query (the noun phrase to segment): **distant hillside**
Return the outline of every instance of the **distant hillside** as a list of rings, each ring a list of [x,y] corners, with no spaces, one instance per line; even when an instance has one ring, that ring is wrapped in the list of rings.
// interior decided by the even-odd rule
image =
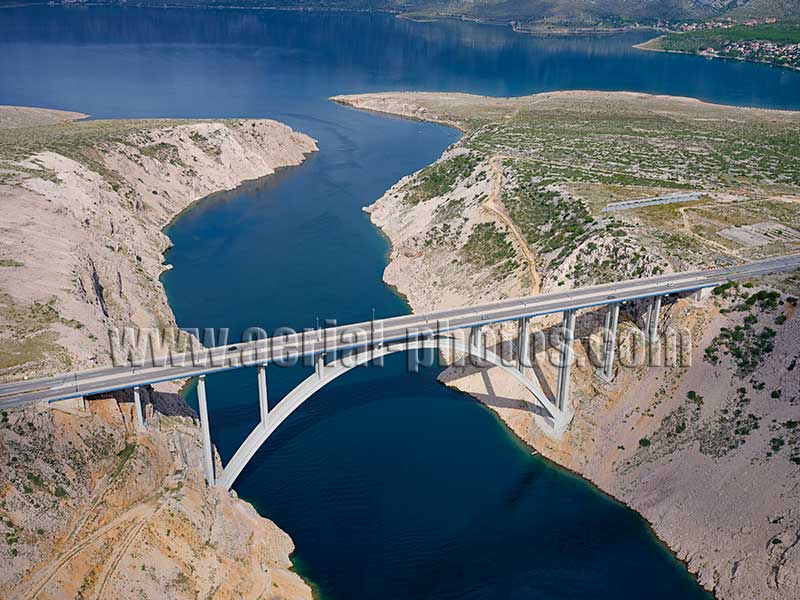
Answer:
[[[699,4],[691,0],[608,0],[597,2],[590,0],[474,0],[438,1],[432,0],[423,11],[431,13],[454,14],[496,21],[512,21],[524,27],[539,26],[618,26],[636,22],[652,22],[662,19],[680,19],[705,17],[724,9],[708,5]]]
[[[384,11],[423,17],[459,17],[497,22],[512,23],[521,28],[606,27],[624,26],[634,24],[653,24],[660,20],[691,20],[730,16],[735,18],[774,17],[781,19],[800,19],[800,0],[794,0],[137,0],[133,3],[122,0],[91,0],[97,2],[160,6],[169,5],[218,7],[223,6],[254,7],[317,8],[349,10]],[[27,0],[0,0],[0,4],[24,4]],[[65,0],[65,3],[76,3],[76,0]]]

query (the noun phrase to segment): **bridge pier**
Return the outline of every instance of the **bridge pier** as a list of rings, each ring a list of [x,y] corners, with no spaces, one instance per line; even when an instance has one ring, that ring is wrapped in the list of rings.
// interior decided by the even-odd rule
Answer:
[[[618,302],[607,305],[605,320],[605,324],[603,342],[602,365],[596,372],[599,377],[607,382],[611,382],[614,377],[613,365],[615,356],[616,346],[616,339],[620,306]]]
[[[318,378],[322,379],[324,375],[325,361],[326,357],[325,353],[321,353],[317,355],[315,362],[315,372]]]
[[[575,320],[576,310],[568,310],[563,313],[562,330],[562,345],[557,384],[557,392],[556,405],[559,411],[564,411],[568,401],[570,382],[570,373],[571,369],[574,335]]]
[[[266,365],[259,365],[257,368],[258,388],[261,425],[266,428],[269,414],[266,375]]]
[[[140,387],[133,387],[133,394],[135,410],[136,426],[137,430],[143,430],[146,428],[144,420],[144,415],[142,407]]]
[[[210,435],[209,420],[207,406],[205,379],[205,375],[199,375],[197,382],[197,391],[203,448],[204,464],[206,479],[210,487],[215,485],[214,463]]]
[[[660,316],[660,311],[662,300],[662,296],[656,296],[652,297],[648,306],[645,324],[645,337],[651,342],[657,342],[659,337],[658,328]]]
[[[524,374],[526,367],[530,366],[529,354],[530,350],[530,339],[529,330],[530,318],[523,318],[518,320],[517,356],[517,367],[520,372]]]
[[[480,357],[484,357],[484,352],[481,327],[479,326],[475,326],[470,328],[470,338],[469,343],[471,347],[477,350],[476,354]]]
[[[702,288],[695,291],[690,295],[690,299],[696,304],[701,304],[705,301],[712,296],[712,288]]]

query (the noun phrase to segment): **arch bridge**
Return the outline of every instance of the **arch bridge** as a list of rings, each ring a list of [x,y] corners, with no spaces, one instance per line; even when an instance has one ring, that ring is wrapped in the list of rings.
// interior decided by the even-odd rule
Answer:
[[[606,306],[606,314],[599,376],[607,381],[613,380],[617,326],[621,304],[646,301],[643,331],[650,341],[658,339],[659,315],[663,297],[703,292],[732,280],[751,278],[800,268],[800,255],[792,255],[718,269],[663,275],[459,308],[307,331],[228,346],[205,348],[198,354],[150,358],[146,364],[128,364],[0,385],[0,409],[41,401],[53,402],[132,388],[138,429],[146,429],[139,388],[160,382],[196,378],[206,477],[209,484],[229,489],[252,457],[284,420],[320,389],[349,370],[393,353],[446,348],[484,363],[502,368],[528,389],[543,418],[545,433],[558,438],[569,425],[573,415],[569,402],[570,374],[576,315],[579,310]],[[205,385],[206,377],[218,372],[247,367],[256,369],[260,421],[220,472],[215,472]],[[531,317],[562,313],[557,384],[550,398],[529,365]],[[297,358],[312,360],[316,370],[270,409],[268,405],[267,365]],[[516,361],[510,362],[484,347],[482,327],[505,322],[517,323]],[[468,334],[461,339],[456,333],[467,330]]]

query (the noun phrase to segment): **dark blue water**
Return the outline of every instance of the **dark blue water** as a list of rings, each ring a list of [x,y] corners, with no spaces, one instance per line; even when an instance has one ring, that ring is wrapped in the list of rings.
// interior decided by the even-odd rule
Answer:
[[[424,24],[360,14],[40,7],[0,11],[0,103],[44,106],[88,112],[97,117],[275,117],[319,139],[320,151],[303,165],[195,204],[168,231],[176,245],[167,259],[176,267],[164,279],[179,324],[189,327],[309,327],[328,317],[345,322],[404,313],[407,306],[380,282],[388,246],[360,211],[402,176],[434,160],[458,135],[447,128],[361,113],[327,102],[328,95],[387,89],[456,90],[501,96],[567,88],[624,89],[692,96],[711,101],[786,108],[800,106],[800,74],[759,65],[635,51],[630,46],[649,37],[641,33],[610,37],[532,38],[500,28],[453,22]],[[483,406],[436,383],[434,370],[405,374],[402,357],[393,357],[384,369],[357,369],[321,392],[291,417],[245,470],[234,487],[292,535],[297,545],[296,564],[327,599],[510,598],[706,598],[678,562],[656,541],[638,516],[599,494],[585,482],[530,455]],[[258,418],[255,373],[244,371],[208,379],[212,434],[224,458],[228,459]],[[270,398],[273,404],[306,373],[299,369],[269,369]]]

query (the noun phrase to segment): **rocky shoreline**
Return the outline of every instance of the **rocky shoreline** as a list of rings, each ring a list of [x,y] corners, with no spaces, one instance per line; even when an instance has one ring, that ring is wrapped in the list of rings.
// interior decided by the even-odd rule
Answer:
[[[0,381],[110,364],[109,330],[116,327],[167,328],[176,325],[162,285],[163,253],[171,244],[161,230],[193,201],[302,162],[317,146],[313,139],[271,120],[177,121],[173,120],[73,122],[84,114],[0,106],[0,209],[4,217],[0,245]],[[208,488],[204,482],[198,424],[190,409],[169,389],[147,391],[148,431],[138,433],[132,423],[131,399],[123,395],[77,403],[69,401],[50,409],[40,405],[3,412],[0,418],[1,494],[0,515],[7,544],[0,549],[6,567],[0,580],[0,595],[7,597],[158,597],[193,598],[198,596],[311,599],[311,589],[291,569],[292,542],[286,534],[235,495]]]
[[[4,224],[0,252],[3,278],[0,288],[0,322],[9,334],[0,355],[0,381],[109,364],[109,332],[113,327],[174,328],[175,322],[159,277],[164,269],[164,253],[171,243],[161,230],[189,204],[214,192],[231,189],[247,180],[267,176],[279,168],[302,163],[305,154],[317,150],[314,140],[270,120],[188,121],[94,121],[0,128],[0,186]]]
[[[577,362],[573,372],[575,420],[562,441],[551,440],[537,427],[527,391],[500,369],[449,368],[440,376],[443,382],[472,395],[496,413],[517,436],[547,458],[579,474],[641,514],[657,534],[708,590],[720,598],[789,598],[800,593],[797,565],[800,561],[800,482],[796,460],[773,456],[787,442],[786,431],[793,431],[798,415],[798,381],[791,374],[799,352],[800,323],[793,316],[796,299],[763,310],[756,308],[746,319],[755,329],[780,323],[772,349],[755,370],[745,377],[729,354],[709,363],[707,350],[719,342],[721,332],[741,328],[740,298],[721,296],[702,304],[684,298],[666,306],[664,324],[693,332],[690,367],[621,369],[612,385],[595,378],[587,346],[576,344]],[[715,118],[717,108],[732,118],[768,119],[770,112],[705,105],[693,100],[630,94],[567,92],[512,99],[482,98],[460,94],[395,93],[340,97],[333,100],[359,108],[442,123],[456,123],[468,134],[445,152],[436,164],[401,180],[365,211],[393,245],[383,280],[403,293],[414,311],[427,311],[521,295],[533,289],[521,243],[502,218],[504,193],[511,177],[508,167],[490,178],[492,159],[475,151],[488,145],[482,134],[522,110],[541,111],[531,120],[535,127],[552,114],[549,103],[569,110],[628,104],[662,112],[672,119],[685,111],[689,118]],[[490,227],[506,240],[494,252],[502,261],[499,276],[497,265],[468,260],[475,233]],[[548,268],[545,259],[537,267],[544,290],[578,284],[568,270],[572,255]],[[579,335],[600,329],[603,311],[588,311],[578,316]],[[466,165],[449,189],[439,184],[447,165]],[[584,261],[602,263],[602,241],[596,249],[579,246]],[[637,253],[653,256],[655,266],[665,257],[643,237]],[[635,311],[623,316],[622,331],[637,327]],[[537,319],[533,329],[548,330],[557,319]],[[540,375],[554,383],[555,373],[544,360]],[[779,294],[767,286],[763,295]],[[781,281],[769,282],[780,290]]]

